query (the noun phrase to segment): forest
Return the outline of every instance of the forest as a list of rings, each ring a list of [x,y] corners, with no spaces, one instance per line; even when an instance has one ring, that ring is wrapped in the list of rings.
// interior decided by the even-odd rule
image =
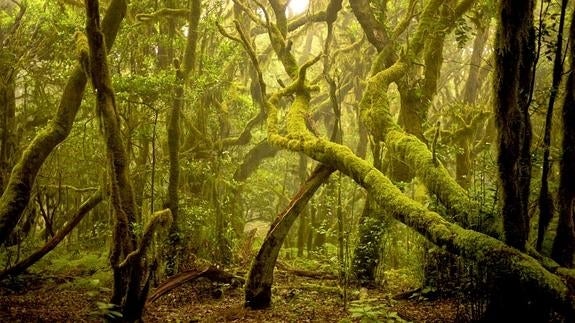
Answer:
[[[567,0],[51,0],[0,0],[0,322],[575,322],[575,2]]]

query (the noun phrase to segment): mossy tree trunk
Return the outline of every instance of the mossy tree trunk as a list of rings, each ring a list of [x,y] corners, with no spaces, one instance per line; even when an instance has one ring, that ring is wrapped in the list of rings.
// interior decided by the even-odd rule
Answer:
[[[81,103],[87,79],[84,69],[78,64],[73,70],[65,86],[56,115],[43,130],[39,132],[25,150],[13,169],[8,182],[0,198],[0,244],[7,240],[20,218],[30,199],[30,194],[38,172],[46,159],[57,145],[61,143],[70,133],[72,125]],[[125,0],[112,0],[109,5],[107,13],[102,22],[102,30],[105,35],[107,48],[111,48],[125,14],[127,5]]]
[[[502,184],[503,216],[505,239],[506,243],[521,250],[525,250],[525,245],[528,238],[529,226],[528,203],[531,172],[530,147],[531,141],[531,128],[529,112],[534,57],[533,0],[509,0],[500,2],[499,9],[499,21],[495,45],[495,89],[496,97],[495,109],[499,148],[498,155],[498,161],[499,177]]]
[[[194,67],[196,59],[196,52],[198,37],[198,29],[201,11],[201,0],[193,0],[190,4],[190,13],[188,19],[189,30],[183,57],[183,68],[178,61],[174,61],[174,65],[176,72],[174,91],[174,96],[167,126],[169,161],[169,178],[166,204],[172,213],[173,219],[168,241],[167,263],[166,274],[171,275],[177,271],[177,259],[180,254],[181,244],[178,227],[179,205],[179,181],[180,167],[179,156],[181,135],[180,126],[180,120],[185,98],[185,86]]]
[[[559,203],[559,220],[556,237],[553,243],[552,252],[552,258],[564,267],[573,267],[573,254],[575,251],[575,228],[574,224],[575,212],[575,120],[575,47],[571,44],[569,52],[570,62],[570,69],[567,80],[565,98],[563,103],[562,116],[563,128],[562,151],[562,156],[560,164],[560,172],[558,199]],[[572,19],[569,37],[571,43],[575,40],[575,24]],[[572,16],[575,19],[575,9]]]
[[[575,306],[568,289],[561,279],[544,269],[536,260],[505,244],[498,240],[478,232],[464,229],[446,220],[438,214],[428,210],[420,204],[408,198],[380,172],[367,162],[354,155],[349,148],[316,137],[306,129],[305,120],[301,118],[309,107],[309,96],[300,88],[293,103],[288,112],[287,121],[289,132],[285,137],[277,132],[277,119],[273,118],[268,121],[269,138],[272,143],[289,150],[300,151],[321,162],[334,167],[354,180],[372,194],[379,205],[396,219],[404,223],[424,236],[432,242],[448,251],[477,262],[479,266],[487,266],[497,271],[498,276],[509,282],[512,282],[526,291],[527,302],[539,301],[553,304],[557,310],[570,317],[574,314]],[[276,107],[270,102],[268,115],[274,116]]]
[[[101,124],[109,162],[110,184],[110,192],[114,217],[113,238],[113,244],[110,256],[110,262],[113,270],[114,282],[111,303],[118,306],[122,314],[121,321],[132,322],[140,320],[147,295],[153,271],[149,273],[145,281],[146,262],[146,254],[154,234],[158,227],[166,227],[170,225],[172,217],[169,209],[155,213],[139,241],[134,229],[137,217],[137,210],[135,197],[130,175],[126,148],[122,138],[120,122],[107,59],[107,51],[104,39],[105,35],[101,32],[98,0],[86,0],[86,34],[89,47],[90,69],[91,80],[96,94],[96,108],[101,118]]]
[[[385,51],[380,52],[372,67],[372,75],[369,79],[360,106],[362,119],[375,141],[385,143],[391,156],[391,175],[394,180],[410,180],[413,175],[419,177],[431,193],[436,195],[439,201],[450,209],[454,215],[454,220],[466,227],[472,227],[496,236],[496,227],[494,219],[485,219],[478,204],[470,199],[467,192],[452,178],[444,167],[433,160],[432,154],[422,139],[421,127],[431,100],[435,94],[442,60],[442,50],[446,32],[453,30],[455,20],[470,8],[472,1],[461,1],[452,9],[446,10],[441,1],[429,1],[426,5],[413,39],[409,44],[408,52],[409,56],[397,60],[390,66],[386,66],[387,56],[395,57]],[[396,83],[400,89],[403,118],[403,126],[407,133],[394,122],[388,107],[387,90],[392,81]],[[411,63],[422,51],[426,64],[425,81],[415,89],[405,78],[411,71]],[[376,228],[371,229],[365,228],[363,232],[378,232]],[[426,38],[426,32],[433,32],[433,37]],[[362,27],[372,25],[363,22]],[[362,240],[371,241],[367,236]],[[368,34],[374,31],[364,30]],[[377,223],[371,221],[365,223]]]

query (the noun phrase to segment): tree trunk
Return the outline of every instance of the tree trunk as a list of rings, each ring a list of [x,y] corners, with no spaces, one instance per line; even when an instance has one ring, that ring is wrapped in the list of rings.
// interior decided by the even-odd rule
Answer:
[[[563,34],[564,24],[568,0],[563,0],[562,2],[555,52],[552,81],[545,121],[543,144],[543,163],[541,177],[541,187],[539,197],[539,218],[536,249],[541,253],[545,233],[550,222],[553,216],[554,210],[553,200],[549,191],[548,179],[551,168],[550,153],[552,124],[554,107],[562,77],[563,69]]]
[[[569,54],[570,58],[570,70],[567,80],[565,98],[563,104],[562,118],[563,124],[562,157],[560,165],[559,194],[558,192],[559,208],[559,220],[556,237],[553,243],[552,252],[552,258],[561,265],[567,267],[573,267],[573,254],[575,251],[575,233],[574,228],[575,206],[575,108],[575,46],[571,45]],[[569,37],[572,45],[575,40],[575,24],[572,19],[570,29],[570,33]],[[575,18],[575,9],[572,17]]]
[[[195,0],[191,2],[190,14],[188,18],[189,30],[187,38],[186,46],[183,57],[183,67],[180,69],[179,63],[174,62],[176,73],[174,95],[174,99],[168,121],[167,131],[168,139],[169,161],[169,180],[168,187],[167,204],[172,213],[173,219],[168,241],[167,265],[166,271],[168,275],[174,274],[177,270],[177,261],[178,255],[181,255],[181,239],[178,228],[179,202],[178,189],[179,191],[179,180],[180,166],[179,161],[180,135],[180,117],[184,106],[185,96],[185,87],[194,66],[196,59],[196,51],[198,36],[198,29],[201,11],[201,0]]]
[[[308,208],[304,208],[301,212],[299,219],[299,223],[297,235],[297,257],[303,257],[304,253],[305,245],[306,232],[308,231],[308,221],[309,212]],[[304,154],[300,154],[299,159],[299,163],[298,174],[300,182],[300,185],[303,185],[307,177],[307,158]]]
[[[148,281],[143,284],[146,264],[145,257],[155,231],[158,226],[166,227],[171,224],[172,218],[170,210],[166,210],[155,213],[150,222],[146,228],[139,243],[134,231],[137,209],[130,175],[126,148],[123,142],[118,113],[107,60],[107,52],[104,40],[104,35],[101,31],[98,0],[86,0],[86,33],[90,51],[91,80],[96,94],[96,109],[100,116],[107,153],[109,159],[110,173],[111,198],[114,218],[113,243],[110,259],[114,277],[114,286],[111,303],[119,306],[123,321],[129,322],[138,321],[141,317],[149,286],[149,280],[152,275],[148,275]]]
[[[272,225],[261,247],[252,264],[245,287],[245,306],[256,309],[269,307],[271,303],[271,288],[273,281],[273,272],[280,249],[291,227],[299,215],[318,188],[326,181],[334,170],[332,168],[321,165],[317,167],[306,181],[301,187],[288,206],[276,219]]]
[[[500,3],[495,53],[496,57],[495,84],[496,99],[495,108],[499,147],[498,160],[499,177],[502,184],[503,204],[503,213],[505,241],[509,245],[524,251],[529,231],[528,203],[531,166],[530,156],[531,128],[528,110],[531,91],[532,68],[534,63],[533,54],[534,37],[533,28],[533,0],[508,0]]]

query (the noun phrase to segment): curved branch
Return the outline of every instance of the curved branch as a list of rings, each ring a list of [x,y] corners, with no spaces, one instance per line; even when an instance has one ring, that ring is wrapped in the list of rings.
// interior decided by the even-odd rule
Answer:
[[[56,248],[61,241],[78,225],[83,218],[103,200],[104,195],[100,189],[99,189],[89,197],[78,209],[73,215],[66,217],[71,218],[49,241],[45,243],[43,247],[36,251],[26,258],[10,268],[0,272],[0,280],[7,276],[14,276],[23,272],[51,251]]]

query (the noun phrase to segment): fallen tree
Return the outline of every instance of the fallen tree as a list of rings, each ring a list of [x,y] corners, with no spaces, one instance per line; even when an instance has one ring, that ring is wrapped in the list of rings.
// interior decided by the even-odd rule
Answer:
[[[272,100],[268,101],[269,116],[268,125],[268,138],[272,144],[289,150],[302,152],[312,158],[337,169],[350,177],[369,192],[384,210],[395,218],[418,232],[435,244],[453,253],[475,261],[481,266],[493,268],[503,277],[532,292],[531,296],[542,302],[551,302],[567,316],[572,317],[575,313],[575,302],[571,293],[561,279],[549,272],[533,258],[511,247],[496,239],[481,233],[463,228],[446,220],[438,214],[429,210],[419,203],[408,198],[385,176],[366,161],[358,157],[347,147],[316,137],[307,129],[304,118],[309,108],[309,93],[305,84],[305,71],[310,64],[305,64],[300,70],[300,77],[290,88],[295,95],[295,99],[287,115],[288,135],[280,135],[277,130],[277,109]]]

